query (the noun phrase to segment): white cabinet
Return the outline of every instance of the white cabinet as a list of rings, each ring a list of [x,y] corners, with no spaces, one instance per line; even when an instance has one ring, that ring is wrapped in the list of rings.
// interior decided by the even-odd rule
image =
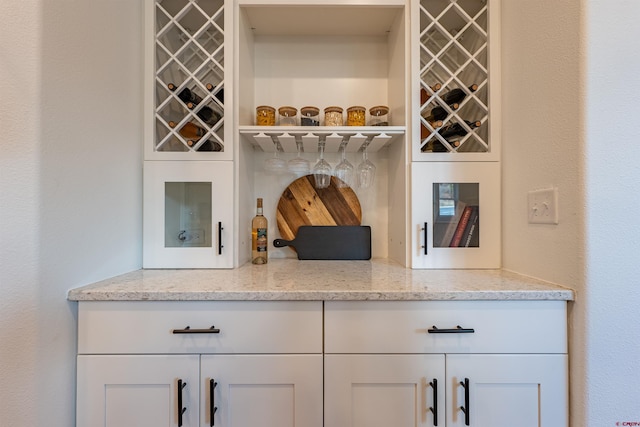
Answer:
[[[205,404],[201,413],[201,419],[206,421],[200,425],[210,425],[213,412],[215,426],[241,427],[252,426],[281,427],[322,427],[322,354],[304,355],[296,355],[214,355],[202,356],[201,372],[204,378],[201,395]],[[217,385],[211,391],[211,380]]]
[[[501,268],[500,177],[501,116],[500,107],[500,0],[433,1],[429,0],[412,0],[411,45],[412,102],[411,189],[410,258],[412,268]]]
[[[269,427],[294,426],[322,427],[322,306],[320,302],[82,302],[79,309],[77,399],[77,425],[90,427],[131,425],[140,426],[233,426],[260,425]]]
[[[233,79],[233,60],[231,36],[233,32],[232,2],[223,0],[145,0],[145,59],[144,208],[143,267],[148,268],[234,268],[236,242],[234,208]]]
[[[361,354],[327,354],[325,358],[325,425],[369,427],[396,426],[398,427],[444,425],[444,418],[439,418],[439,414],[444,417],[445,402],[443,398],[444,394],[445,363],[443,355]]]
[[[468,162],[457,164],[442,162],[413,162],[411,171],[412,183],[412,268],[499,268],[501,264],[500,250],[501,232],[500,189],[500,171],[498,162]]]
[[[527,426],[564,427],[568,425],[566,302],[488,301],[424,302],[326,302],[325,307],[325,419],[331,420],[331,425],[380,427],[388,425],[391,419],[397,427],[418,425],[496,427]]]
[[[515,425],[525,427],[566,427],[568,422],[567,377],[568,368],[566,354],[456,354],[446,356],[446,384],[453,389],[447,395],[451,402],[446,421],[448,427],[477,426],[507,427]]]
[[[125,426],[148,427],[185,425],[186,426],[198,426],[199,364],[199,355],[79,355],[77,359],[77,410],[76,425],[80,427],[120,427]],[[179,413],[179,401],[186,409],[185,413]],[[182,389],[179,385],[185,384]],[[178,423],[181,417],[182,424]]]
[[[232,268],[234,261],[234,230],[233,205],[234,201],[233,184],[229,177],[233,176],[233,163],[229,161],[191,161],[187,163],[171,161],[147,161],[144,165],[144,186],[143,263],[143,268]]]

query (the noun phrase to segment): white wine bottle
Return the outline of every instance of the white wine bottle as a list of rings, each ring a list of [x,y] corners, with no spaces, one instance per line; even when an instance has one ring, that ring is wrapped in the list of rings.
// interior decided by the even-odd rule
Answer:
[[[268,224],[267,220],[263,215],[263,198],[257,198],[257,208],[256,215],[252,221],[252,264],[266,264],[268,260],[268,241],[267,230]]]

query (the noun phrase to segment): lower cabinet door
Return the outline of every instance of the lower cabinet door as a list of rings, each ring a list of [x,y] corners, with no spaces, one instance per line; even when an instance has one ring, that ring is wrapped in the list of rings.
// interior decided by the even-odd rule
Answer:
[[[568,423],[567,361],[566,355],[526,355],[447,355],[447,385],[453,389],[447,392],[450,402],[447,412],[447,427],[465,426],[488,427],[566,427]]]
[[[202,366],[201,395],[204,406],[201,412],[201,426],[238,427],[258,426],[263,427],[323,427],[322,374],[322,354],[313,355],[220,355],[202,356]]]
[[[116,427],[133,426],[137,427],[184,426],[196,426],[198,422],[199,400],[199,355],[80,355],[77,359],[77,427]]]
[[[325,426],[356,427],[388,427],[445,426],[445,355],[366,355],[358,354],[344,355],[334,354],[325,356]]]

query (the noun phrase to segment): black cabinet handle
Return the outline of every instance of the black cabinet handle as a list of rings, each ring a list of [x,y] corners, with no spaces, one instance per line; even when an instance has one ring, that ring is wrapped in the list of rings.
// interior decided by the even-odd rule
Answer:
[[[464,406],[460,406],[460,410],[465,414],[465,425],[468,426],[470,425],[470,421],[469,396],[469,379],[465,378],[463,383],[462,380],[459,384],[464,387],[464,399],[465,401]]]
[[[215,403],[214,390],[217,385],[217,383],[214,379],[210,379],[209,383],[210,401],[209,409],[210,421],[210,426],[212,427],[216,424],[214,424],[214,420],[215,412],[216,414],[218,408],[215,405]]]
[[[423,244],[424,251],[424,255],[428,255],[428,224],[426,221],[424,224],[424,228],[422,229],[424,233],[424,246]]]
[[[173,329],[172,332],[174,334],[216,334],[220,333],[220,329],[215,328],[213,325],[208,329],[191,329],[190,326],[186,326],[185,328],[181,329]]]
[[[455,327],[457,328],[449,329],[440,329],[435,326],[432,326],[432,328],[428,329],[428,333],[473,333],[476,331],[472,328],[463,328],[459,325]]]
[[[433,425],[437,427],[438,425],[438,400],[437,383],[437,379],[434,378],[429,384],[433,389],[433,406],[429,408],[430,410],[433,414]]]
[[[218,255],[221,255],[222,253],[222,248],[224,247],[222,244],[222,230],[224,229],[222,226],[222,222],[218,222]]]
[[[178,379],[177,395],[178,403],[178,427],[182,427],[183,423],[183,415],[186,411],[186,407],[183,407],[183,395],[182,393],[184,388],[187,384],[188,383],[182,381],[182,379]]]

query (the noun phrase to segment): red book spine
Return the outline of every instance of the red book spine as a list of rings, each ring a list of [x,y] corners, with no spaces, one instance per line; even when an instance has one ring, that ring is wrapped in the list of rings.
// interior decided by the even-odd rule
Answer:
[[[456,230],[449,246],[450,247],[458,247],[461,241],[466,227],[472,212],[472,206],[466,206],[461,218],[458,223]]]

